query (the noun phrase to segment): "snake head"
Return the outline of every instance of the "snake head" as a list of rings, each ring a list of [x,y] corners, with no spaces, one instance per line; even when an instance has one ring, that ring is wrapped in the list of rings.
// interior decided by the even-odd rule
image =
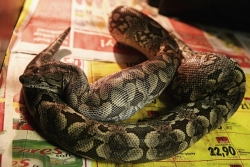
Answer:
[[[71,64],[67,64],[62,62],[56,61],[54,61],[38,67],[36,66],[31,66],[27,69],[24,72],[19,78],[19,80],[22,84],[24,87],[31,88],[45,89],[56,93],[61,96],[63,93],[69,89],[69,87],[73,87],[72,89],[76,88],[80,85],[86,85],[82,87],[87,87],[83,90],[88,90],[89,86],[88,81],[86,76],[83,72],[78,66]]]
[[[39,67],[34,66],[29,68],[30,69],[26,69],[24,73],[19,77],[19,81],[21,82],[24,87],[33,88],[45,89],[51,91],[52,91],[60,95],[61,95],[64,89],[65,85],[64,83],[66,83],[65,80],[70,80],[70,79],[66,77],[70,75],[65,74],[65,71],[61,70],[63,71],[58,70],[56,66],[54,66],[51,64],[46,64],[46,65]]]

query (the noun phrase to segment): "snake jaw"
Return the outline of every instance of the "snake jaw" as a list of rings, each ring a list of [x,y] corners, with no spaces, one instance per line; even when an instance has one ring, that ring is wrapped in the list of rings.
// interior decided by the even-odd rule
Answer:
[[[22,83],[23,87],[31,88],[42,89],[48,90],[56,93],[59,95],[62,95],[63,91],[63,88],[60,86],[54,84],[54,85],[48,83],[45,78],[41,77],[37,77],[36,75],[28,76],[24,74],[19,77],[19,81]],[[60,85],[62,85],[61,83]]]

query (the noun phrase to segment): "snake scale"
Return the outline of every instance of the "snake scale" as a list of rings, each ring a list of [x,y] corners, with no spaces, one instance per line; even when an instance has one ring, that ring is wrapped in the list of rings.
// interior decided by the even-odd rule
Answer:
[[[118,42],[132,47],[143,53],[149,60],[106,77],[102,78],[94,83],[89,84],[83,71],[77,66],[54,61],[54,55],[71,29],[67,29],[49,46],[35,57],[28,65],[19,79],[23,86],[23,93],[27,108],[38,125],[51,139],[67,151],[86,158],[105,162],[124,163],[140,163],[159,160],[171,157],[187,149],[204,136],[221,125],[231,117],[238,108],[244,96],[245,90],[245,74],[234,60],[224,55],[212,53],[195,52],[156,22],[142,13],[132,8],[124,6],[120,6],[113,10],[109,20],[109,29],[111,34]],[[163,116],[149,121],[125,124],[112,122],[121,120],[128,117],[161,94],[165,88],[170,98],[175,100],[176,105],[165,111]]]

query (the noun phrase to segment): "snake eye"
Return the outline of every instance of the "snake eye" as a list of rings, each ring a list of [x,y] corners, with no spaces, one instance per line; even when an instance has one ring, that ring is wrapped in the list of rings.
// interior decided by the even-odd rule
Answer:
[[[34,67],[35,68],[31,71],[33,71],[33,75],[34,75],[40,72],[39,69],[40,68]]]

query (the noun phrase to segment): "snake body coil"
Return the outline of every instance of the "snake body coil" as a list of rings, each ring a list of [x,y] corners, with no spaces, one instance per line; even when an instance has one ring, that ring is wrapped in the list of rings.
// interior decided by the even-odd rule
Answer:
[[[139,163],[169,158],[187,149],[208,133],[215,129],[229,119],[238,108],[244,96],[245,90],[245,77],[243,72],[236,62],[227,56],[213,53],[204,53],[194,52],[183,43],[165,30],[156,22],[138,11],[131,8],[120,6],[113,11],[109,21],[110,33],[118,42],[134,47],[146,55],[150,60],[133,67],[103,78],[94,83],[89,85],[81,69],[73,65],[52,61],[55,53],[70,30],[68,29],[63,33],[47,48],[35,57],[29,64],[19,79],[23,86],[23,94],[29,111],[39,126],[49,137],[63,148],[77,155],[90,159],[119,163]],[[132,124],[119,124],[97,121],[99,120],[112,121],[121,120],[126,118],[158,96],[165,88],[170,95],[174,97],[178,105],[166,111],[164,115],[154,120]],[[98,113],[102,111],[106,114]]]

